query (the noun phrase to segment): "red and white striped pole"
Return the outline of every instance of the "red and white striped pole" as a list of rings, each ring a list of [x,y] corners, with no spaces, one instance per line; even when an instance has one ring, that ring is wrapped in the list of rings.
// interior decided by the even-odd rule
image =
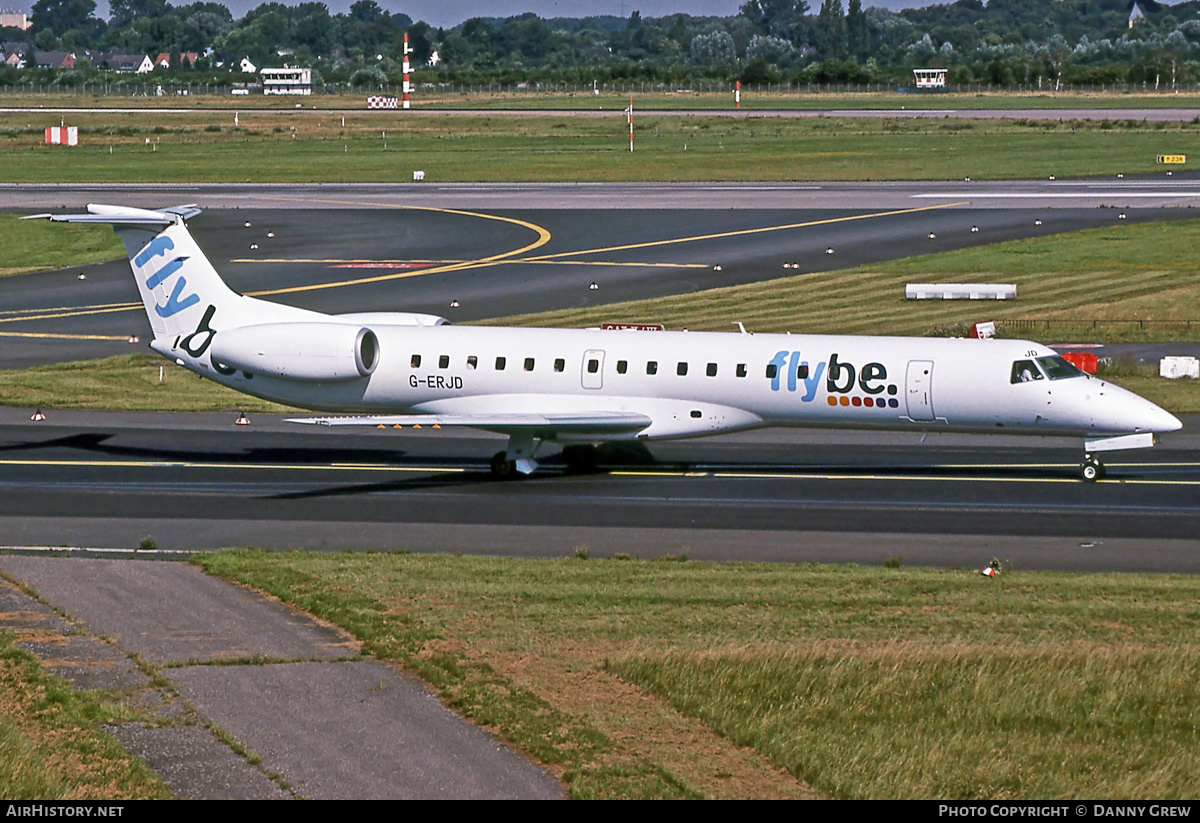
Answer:
[[[735,108],[740,109],[740,79],[735,82]]]
[[[632,96],[630,96],[627,112],[629,131],[629,149],[631,153],[634,151],[634,138],[633,115],[633,107]]]
[[[403,45],[403,61],[402,65],[403,77],[403,99],[402,108],[406,110],[410,109],[410,93],[411,89],[410,76],[410,68],[409,55],[412,50],[409,45],[407,32],[405,31]]]

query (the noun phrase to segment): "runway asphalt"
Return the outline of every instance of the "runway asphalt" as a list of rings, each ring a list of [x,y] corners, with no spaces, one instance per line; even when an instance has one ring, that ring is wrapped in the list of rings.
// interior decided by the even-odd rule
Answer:
[[[97,413],[60,411],[34,425],[17,409],[0,410],[0,529],[8,546],[30,543],[132,549],[147,535],[163,550],[200,550],[247,544],[277,548],[411,550],[561,556],[584,544],[599,555],[623,552],[646,557],[685,552],[697,559],[881,563],[894,555],[927,565],[973,566],[998,553],[1023,568],[1200,571],[1195,535],[1200,526],[1197,418],[1155,449],[1110,456],[1108,479],[1092,486],[1076,479],[1079,445],[1068,439],[988,436],[904,434],[771,430],[611,452],[596,474],[570,474],[549,447],[540,471],[526,481],[494,481],[486,463],[503,439],[461,431],[297,431],[278,417],[254,415],[250,427],[233,426],[234,414]]]
[[[920,445],[910,436],[772,432],[652,447],[653,462],[620,456],[600,475],[570,476],[553,466],[524,484],[495,483],[485,475],[486,460],[500,446],[487,435],[423,437],[302,431],[268,420],[234,431],[231,417],[134,416],[54,412],[50,424],[30,425],[26,409],[0,413],[0,523],[9,545],[31,543],[127,548],[149,533],[165,547],[204,548],[226,545],[455,549],[559,555],[584,542],[601,552],[691,551],[695,557],[878,562],[901,550],[929,565],[973,565],[982,544],[1008,550],[1027,567],[1196,570],[1197,470],[1189,429],[1161,448],[1112,456],[1110,481],[1089,487],[1074,479],[1080,445],[1069,441],[954,440]],[[201,244],[234,289],[324,311],[411,310],[441,314],[456,322],[600,301],[604,303],[772,278],[804,272],[938,250],[1114,223],[1186,218],[1200,193],[1194,178],[1142,180],[775,186],[192,186],[151,193],[146,187],[0,187],[0,206],[31,211],[109,201],[143,205],[193,201],[212,208],[190,223]],[[149,332],[125,262],[78,269],[0,280],[0,368],[137,351],[126,339]],[[1113,192],[1134,204],[1119,210],[1093,207]],[[499,257],[491,263],[446,272],[445,264]],[[850,206],[815,207],[822,195]]]

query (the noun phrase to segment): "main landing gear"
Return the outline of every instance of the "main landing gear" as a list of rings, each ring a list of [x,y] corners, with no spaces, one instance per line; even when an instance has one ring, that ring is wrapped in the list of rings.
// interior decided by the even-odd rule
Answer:
[[[490,468],[492,475],[498,479],[513,479],[530,474],[538,466],[533,456],[538,444],[530,438],[526,439],[512,438],[506,451],[497,452],[491,459]],[[566,469],[569,473],[584,474],[596,471],[600,458],[600,450],[593,444],[572,444],[563,449],[562,456]]]
[[[511,435],[506,450],[498,452],[493,456],[490,465],[490,469],[493,476],[499,479],[510,479],[531,474],[538,467],[534,455],[538,444],[532,436],[520,435]]]
[[[1080,476],[1086,482],[1094,482],[1104,477],[1106,473],[1105,467],[1098,458],[1091,454],[1085,454],[1084,460],[1080,465]]]

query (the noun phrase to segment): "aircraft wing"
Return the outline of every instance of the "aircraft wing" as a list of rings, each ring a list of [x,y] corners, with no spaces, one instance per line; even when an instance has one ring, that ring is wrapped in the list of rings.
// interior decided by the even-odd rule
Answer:
[[[503,433],[566,433],[611,435],[635,433],[650,426],[653,421],[648,416],[633,412],[616,412],[604,411],[552,414],[500,413],[496,414],[419,414],[344,416],[289,419],[285,422],[329,426],[419,427],[468,427]]]

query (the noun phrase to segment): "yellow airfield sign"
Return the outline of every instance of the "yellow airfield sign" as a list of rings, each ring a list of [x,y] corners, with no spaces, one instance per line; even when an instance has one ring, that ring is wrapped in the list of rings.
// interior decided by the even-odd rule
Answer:
[[[1186,160],[1186,155],[1178,154],[1161,154],[1157,156],[1157,163],[1162,164],[1185,164]]]

